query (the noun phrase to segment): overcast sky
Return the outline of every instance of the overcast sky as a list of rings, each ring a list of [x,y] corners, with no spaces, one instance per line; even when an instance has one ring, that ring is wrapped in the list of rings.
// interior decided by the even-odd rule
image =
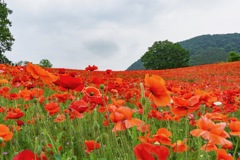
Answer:
[[[240,33],[240,8],[240,0],[5,0],[8,6],[13,12],[9,17],[12,22],[11,31],[15,39],[11,52],[4,53],[11,61],[16,62],[22,60],[37,63],[42,59],[47,59],[57,68],[65,68],[84,69],[89,65],[97,65],[100,70],[112,69],[113,70],[125,70],[142,56],[155,41],[159,41],[168,40],[173,42],[177,42],[189,39],[204,34],[215,34]]]

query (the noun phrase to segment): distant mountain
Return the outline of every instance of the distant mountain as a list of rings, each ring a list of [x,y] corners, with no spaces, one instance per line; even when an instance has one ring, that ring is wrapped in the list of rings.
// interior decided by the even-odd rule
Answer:
[[[219,34],[209,35],[211,34],[198,36],[184,41],[178,42],[183,48],[189,51],[190,55],[190,65],[192,66],[204,64],[208,64],[220,62],[225,62],[230,51],[234,51],[238,53],[240,53],[240,34],[238,33],[233,33],[229,34]],[[140,59],[139,59],[128,68],[127,70],[144,70],[145,68],[142,63]]]

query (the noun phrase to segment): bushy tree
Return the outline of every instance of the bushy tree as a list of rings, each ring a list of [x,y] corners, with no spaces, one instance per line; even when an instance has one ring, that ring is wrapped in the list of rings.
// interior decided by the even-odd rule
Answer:
[[[152,70],[163,69],[172,68],[185,67],[189,65],[190,56],[188,51],[183,48],[177,43],[173,43],[167,40],[163,41],[159,41],[155,42],[152,46],[148,48],[148,50],[141,58],[141,60],[146,68],[147,69],[154,69]]]
[[[47,59],[42,59],[39,63],[40,66],[42,67],[51,68],[52,67],[52,63]]]
[[[230,52],[229,52],[227,60],[229,62],[240,61],[240,54],[233,51],[232,51]]]
[[[8,64],[12,65],[13,63],[4,55],[0,53],[0,64]]]
[[[11,10],[7,8],[7,4],[4,1],[0,0],[0,56],[1,54],[0,59],[1,57],[0,61],[3,63],[12,63],[2,54],[6,51],[11,51],[11,48],[15,39],[13,37],[9,29],[10,26],[11,28],[11,22],[8,18],[8,15],[12,14],[12,12]]]
[[[21,61],[23,60],[20,61],[16,63],[15,64],[15,65],[20,66],[26,66],[28,62],[29,61]]]

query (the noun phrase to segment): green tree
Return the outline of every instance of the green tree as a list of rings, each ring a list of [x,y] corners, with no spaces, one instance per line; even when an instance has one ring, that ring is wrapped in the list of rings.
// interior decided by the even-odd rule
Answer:
[[[240,54],[233,51],[232,51],[230,52],[229,53],[227,59],[228,62],[240,61]]]
[[[52,63],[48,60],[46,59],[42,59],[39,64],[41,67],[45,67],[50,68],[52,67]]]
[[[163,41],[159,41],[155,42],[152,46],[148,48],[148,50],[141,58],[141,60],[146,68],[147,69],[154,69],[152,70],[163,69],[172,68],[185,67],[189,65],[190,56],[188,51],[181,47],[180,44],[176,43],[173,43],[167,40]]]
[[[15,65],[20,66],[26,66],[28,62],[29,61],[21,61],[23,60],[20,61],[16,63],[15,64]]]
[[[11,51],[11,48],[15,39],[13,37],[9,29],[12,25],[10,20],[8,19],[8,15],[12,14],[12,10],[11,10],[7,8],[7,4],[4,1],[0,0],[0,56],[1,54],[0,59],[1,57],[0,61],[3,63],[11,63],[9,64],[13,63],[7,59],[3,54],[6,51]]]

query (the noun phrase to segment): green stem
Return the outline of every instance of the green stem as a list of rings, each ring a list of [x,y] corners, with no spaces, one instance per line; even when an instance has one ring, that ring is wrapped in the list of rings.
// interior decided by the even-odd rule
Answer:
[[[3,147],[0,147],[0,155],[1,153],[0,158],[3,159]]]
[[[185,124],[186,128],[185,133],[185,138],[188,138],[189,128],[189,122],[188,115],[188,111],[187,109],[187,114],[185,118]],[[186,157],[185,158],[189,157],[188,156],[188,151],[186,151],[185,154]]]
[[[54,153],[58,153],[59,154],[58,150],[55,145],[55,144],[50,136],[46,130],[45,128],[44,133],[49,139],[52,145],[52,146]]]
[[[233,152],[233,157],[235,157],[235,155],[236,155],[239,143],[239,141],[240,137],[237,137],[237,143],[235,147],[234,154]]]

